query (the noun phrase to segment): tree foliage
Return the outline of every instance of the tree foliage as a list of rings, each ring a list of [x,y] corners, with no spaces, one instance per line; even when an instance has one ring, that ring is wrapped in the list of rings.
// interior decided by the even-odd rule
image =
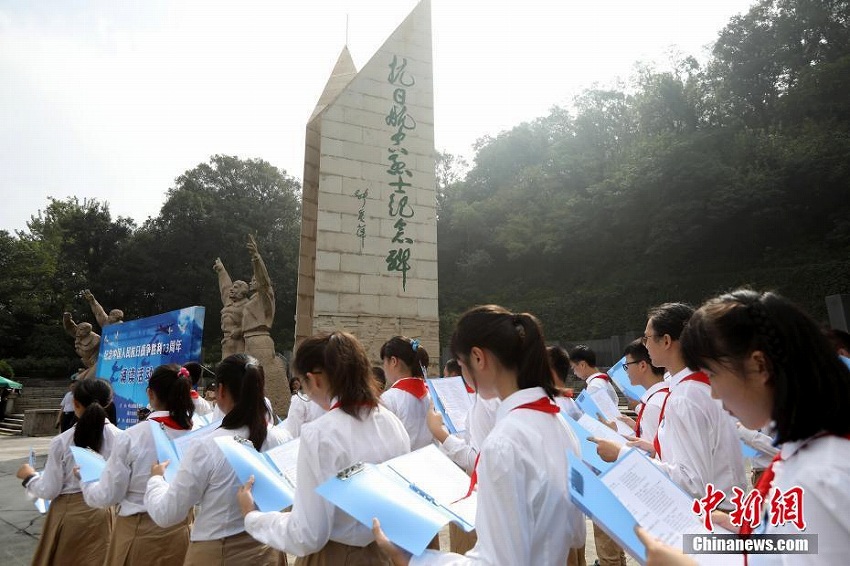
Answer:
[[[607,336],[642,327],[646,307],[665,300],[700,301],[714,293],[741,284],[780,289],[823,317],[825,295],[846,291],[850,262],[850,207],[847,203],[850,165],[850,1],[762,0],[746,14],[733,18],[721,32],[709,60],[701,66],[693,57],[681,57],[666,71],[640,66],[629,86],[590,89],[576,99],[571,109],[555,108],[548,115],[479,142],[469,175],[444,190],[439,227],[442,328],[448,329],[456,315],[473,303],[498,302],[541,315],[552,338]]]

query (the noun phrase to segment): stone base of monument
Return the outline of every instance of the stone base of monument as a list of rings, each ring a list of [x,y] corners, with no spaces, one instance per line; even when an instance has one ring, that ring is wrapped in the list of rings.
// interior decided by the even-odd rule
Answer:
[[[58,409],[31,409],[25,411],[22,429],[22,436],[51,436],[57,434],[58,430],[55,427],[55,425],[59,411]]]

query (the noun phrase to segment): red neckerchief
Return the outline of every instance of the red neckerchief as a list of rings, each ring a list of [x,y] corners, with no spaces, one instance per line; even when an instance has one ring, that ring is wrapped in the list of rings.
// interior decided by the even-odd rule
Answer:
[[[422,399],[428,394],[428,388],[426,383],[423,379],[412,377],[404,378],[397,381],[392,385],[391,389],[398,389],[406,392],[412,395],[418,399]]]
[[[702,372],[694,372],[681,380],[679,384],[689,381],[695,381],[706,384],[710,387],[710,381],[707,375]],[[653,441],[653,445],[657,456],[661,460],[661,449],[658,437],[658,433],[657,431]],[[664,401],[659,418],[659,428],[663,421],[667,402],[672,394],[668,394]]]
[[[647,403],[642,403],[635,422],[635,435],[640,438],[641,435],[641,422],[644,410],[649,403],[652,397],[659,393],[665,392],[669,394],[669,387],[665,387],[659,389],[651,395],[649,397],[646,402]],[[665,400],[662,406],[663,407],[666,405],[666,396]],[[663,409],[662,407],[662,411],[661,415],[663,415]],[[660,416],[659,418],[659,424],[660,422]]]
[[[190,397],[194,400],[199,398],[200,397],[196,390],[190,390]]]
[[[610,383],[611,381],[610,376],[604,373],[599,373],[595,375],[588,378],[587,385],[589,385],[590,381],[597,378],[602,379],[607,382]]]
[[[471,394],[475,393],[475,389],[473,389],[470,385],[465,382],[467,381],[463,381],[464,385],[465,385],[466,391],[469,394]]]
[[[767,496],[770,491],[773,480],[775,476],[774,465],[779,461],[783,460],[780,451],[773,459],[768,467],[764,471],[754,489],[761,495],[763,505],[767,504]],[[743,521],[738,532],[739,536],[744,538],[748,537],[752,534],[753,528],[748,521]],[[748,555],[744,551],[744,565],[748,566]],[[840,437],[850,440],[850,433]]]
[[[510,410],[527,409],[552,414],[556,414],[560,412],[560,407],[556,404],[548,397],[543,397],[538,400],[515,407]],[[474,491],[478,481],[477,474],[477,468],[480,458],[480,451],[476,458],[470,480],[469,490],[464,498],[469,496]]]
[[[164,416],[150,417],[150,421],[151,420],[158,422],[164,425],[169,428],[177,430],[189,430],[179,425],[169,414],[168,416]]]

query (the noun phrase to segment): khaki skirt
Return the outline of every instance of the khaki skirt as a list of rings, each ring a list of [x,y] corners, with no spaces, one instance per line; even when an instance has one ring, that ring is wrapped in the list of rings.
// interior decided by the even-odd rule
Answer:
[[[147,513],[141,513],[129,516],[117,516],[105,564],[107,566],[130,566],[134,565],[155,566],[179,566],[183,564],[189,543],[189,518],[169,528],[162,528],[156,525]]]
[[[324,548],[318,552],[296,559],[295,566],[392,566],[392,562],[387,560],[374,541],[365,547],[352,546],[334,541],[328,541]]]
[[[475,530],[467,532],[462,529],[454,522],[450,522],[449,525],[450,547],[450,552],[451,552],[463,555],[474,547],[477,542],[477,534]]]
[[[32,561],[32,566],[73,566],[83,564],[102,564],[105,558],[113,526],[114,508],[102,509],[92,508],[86,505],[81,493],[61,495],[52,500],[44,523],[41,537]]]
[[[286,555],[253,539],[248,533],[244,532],[219,539],[208,541],[190,541],[183,565],[188,566],[287,566],[287,560]]]

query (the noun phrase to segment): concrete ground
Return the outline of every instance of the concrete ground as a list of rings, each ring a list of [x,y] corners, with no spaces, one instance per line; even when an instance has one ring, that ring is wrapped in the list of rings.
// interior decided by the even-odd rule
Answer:
[[[0,436],[0,563],[4,566],[28,566],[37,545],[44,519],[25,494],[20,482],[15,475],[21,464],[27,461],[31,447],[36,451],[36,468],[42,470],[45,463],[51,437],[26,437]],[[587,534],[586,558],[588,565],[593,565],[596,556],[593,540],[592,524],[587,521]],[[449,548],[448,527],[440,533],[441,546],[445,551]],[[637,566],[638,562],[627,555],[627,566]],[[295,557],[290,555],[289,563],[294,564]]]

